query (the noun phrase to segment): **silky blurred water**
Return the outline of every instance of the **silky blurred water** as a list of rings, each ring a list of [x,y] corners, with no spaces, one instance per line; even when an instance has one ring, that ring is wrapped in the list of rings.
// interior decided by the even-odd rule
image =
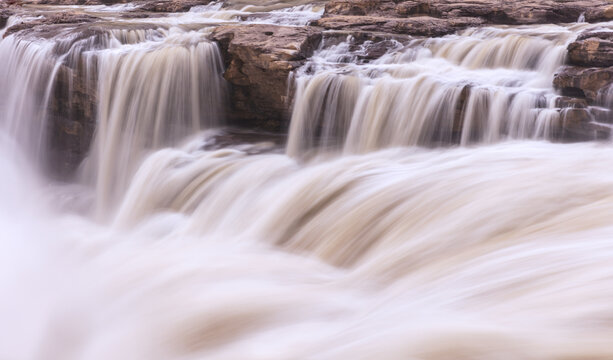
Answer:
[[[224,119],[220,109],[225,93],[217,48],[199,32],[170,27],[175,17],[158,29],[107,32],[102,43],[76,42],[69,52],[106,77],[96,85],[100,93],[94,149],[73,182],[55,182],[43,170],[49,88],[65,58],[53,56],[54,45],[65,38],[37,41],[10,36],[0,41],[0,57],[10,66],[1,69],[0,124],[0,360],[132,359],[608,359],[613,358],[613,147],[608,141],[557,145],[531,133],[488,132],[488,138],[444,147],[393,142],[395,132],[378,132],[377,122],[366,113],[353,114],[348,136],[340,142],[309,143],[302,154],[290,145],[302,134],[295,126],[310,127],[306,104],[329,101],[317,96],[352,96],[377,107],[372,91],[405,91],[406,74],[423,70],[423,81],[471,77],[496,82],[491,73],[522,80],[512,101],[527,90],[530,104],[536,87],[545,98],[558,96],[548,86],[539,88],[563,55],[563,47],[581,25],[471,30],[425,44],[400,45],[375,64],[353,64],[350,74],[338,75],[329,66],[338,48],[320,50],[310,62],[320,73],[296,75],[300,88],[287,151],[280,150],[273,137],[243,132],[243,138],[218,129]],[[187,22],[210,11],[275,12],[263,22],[293,21],[297,18],[278,14],[319,10],[300,1],[284,5],[271,0],[255,10],[240,0],[223,10],[215,4],[184,15]],[[488,54],[487,41],[500,45],[501,53],[466,63],[453,57],[458,47]],[[525,57],[509,60],[508,42],[519,44],[539,61],[524,65]],[[314,91],[320,77],[345,82],[336,93]],[[509,109],[497,108],[482,119],[489,121]],[[111,13],[125,8],[94,7],[86,10]],[[406,58],[418,46],[424,58]],[[553,40],[539,38],[539,33],[551,30]],[[542,57],[536,48],[544,44],[550,47]],[[486,98],[499,96],[488,93],[490,82],[483,86]],[[512,116],[524,121],[519,105]],[[431,102],[420,110],[437,109]],[[228,139],[216,145],[220,133]],[[325,121],[336,121],[341,111]]]

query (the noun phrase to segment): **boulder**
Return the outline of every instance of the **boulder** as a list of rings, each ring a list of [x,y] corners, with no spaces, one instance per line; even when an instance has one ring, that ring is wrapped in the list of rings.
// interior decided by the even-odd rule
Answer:
[[[304,63],[317,47],[321,40],[321,30],[311,27],[298,27],[257,24],[235,25],[221,26],[212,31],[211,38],[219,44],[226,66],[224,77],[231,85],[229,119],[237,124],[253,126],[274,130],[279,130],[288,124],[290,115],[291,91],[288,87],[290,74]]]
[[[568,46],[568,59],[570,64],[574,65],[590,67],[608,67],[613,66],[613,32],[607,31],[590,31],[580,35],[577,39]]]
[[[563,95],[580,98],[584,97],[592,104],[598,102],[599,95],[613,83],[613,67],[603,68],[587,68],[567,66],[560,69],[554,76],[554,84],[555,88],[562,92]]]

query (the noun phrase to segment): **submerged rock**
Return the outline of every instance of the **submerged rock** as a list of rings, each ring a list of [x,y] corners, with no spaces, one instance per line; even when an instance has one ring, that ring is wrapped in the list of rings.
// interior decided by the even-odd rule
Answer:
[[[611,134],[611,127],[607,125],[595,122],[596,119],[592,112],[588,109],[580,108],[569,108],[560,110],[561,125],[562,127],[562,141],[580,141],[603,140],[610,138]]]
[[[297,27],[255,24],[249,25],[236,25],[220,26],[213,31],[211,38],[219,43],[226,66],[224,77],[232,86],[229,116],[231,121],[240,124],[278,130],[280,128],[285,127],[289,120],[291,102],[288,95],[289,78],[292,71],[304,64],[305,60],[314,52],[321,39],[321,30],[311,27]]]

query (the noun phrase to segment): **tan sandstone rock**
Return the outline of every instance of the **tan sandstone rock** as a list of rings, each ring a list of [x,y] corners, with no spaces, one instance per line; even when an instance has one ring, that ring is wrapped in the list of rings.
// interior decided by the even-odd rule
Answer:
[[[226,69],[224,76],[231,85],[230,114],[231,119],[240,123],[248,122],[252,125],[268,128],[278,128],[289,121],[289,109],[291,102],[288,96],[288,80],[291,72],[303,64],[307,57],[311,55],[321,40],[321,31],[311,27],[297,27],[254,24],[250,25],[238,25],[220,26],[212,33],[211,38],[218,42],[225,57]]]

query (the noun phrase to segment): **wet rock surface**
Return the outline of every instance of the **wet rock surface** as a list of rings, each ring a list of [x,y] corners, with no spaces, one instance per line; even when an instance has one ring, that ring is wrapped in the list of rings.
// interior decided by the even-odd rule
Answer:
[[[285,144],[287,140],[285,134],[264,132],[261,131],[255,132],[249,129],[233,128],[225,128],[212,131],[205,135],[204,143],[201,149],[211,151],[230,148],[242,151],[249,155],[253,155],[267,153],[283,153]]]
[[[276,130],[286,127],[289,120],[291,100],[288,95],[289,78],[292,71],[303,65],[306,59],[314,52],[321,40],[322,35],[320,30],[312,27],[296,27],[256,24],[250,25],[238,25],[220,26],[213,31],[211,38],[219,43],[226,66],[225,79],[232,85],[229,116],[234,123]]]

